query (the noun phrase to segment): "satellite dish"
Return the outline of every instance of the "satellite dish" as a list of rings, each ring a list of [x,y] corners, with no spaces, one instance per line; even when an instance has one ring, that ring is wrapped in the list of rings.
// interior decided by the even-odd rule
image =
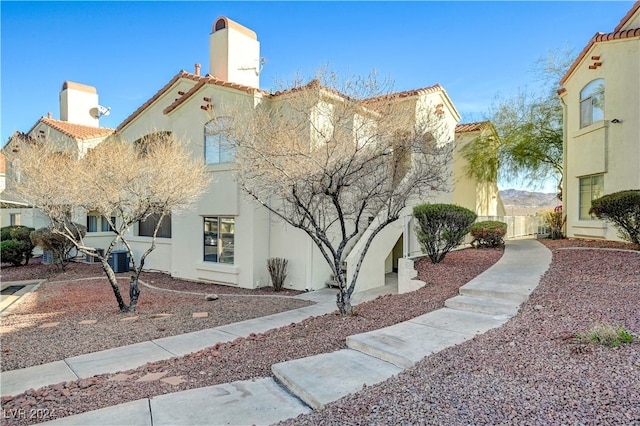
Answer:
[[[106,107],[99,105],[98,106],[90,109],[89,112],[92,117],[96,119],[98,119],[103,116],[108,116],[110,113],[110,107]]]

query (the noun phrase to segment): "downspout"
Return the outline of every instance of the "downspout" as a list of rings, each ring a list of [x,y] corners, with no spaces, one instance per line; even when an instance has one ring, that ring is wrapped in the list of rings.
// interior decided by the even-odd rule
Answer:
[[[409,256],[409,237],[410,239],[409,231],[410,215],[405,215],[403,218],[404,223],[403,224],[403,258],[408,258]]]
[[[568,138],[567,111],[568,107],[564,100],[565,99],[560,95],[560,100],[562,104],[563,110],[563,165],[562,188],[562,207],[565,218],[568,218],[567,203],[567,193],[568,171]],[[568,220],[565,220],[565,224],[564,235],[568,238]]]

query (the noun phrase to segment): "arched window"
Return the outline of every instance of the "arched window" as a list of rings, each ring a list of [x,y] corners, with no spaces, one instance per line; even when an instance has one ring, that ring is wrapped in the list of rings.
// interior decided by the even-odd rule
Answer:
[[[230,162],[234,160],[235,152],[233,145],[229,137],[229,131],[231,124],[231,119],[228,117],[220,117],[205,123],[204,136],[205,141],[204,146],[204,152],[206,164],[213,164]]]
[[[580,128],[588,126],[597,121],[604,119],[604,99],[605,79],[596,79],[585,86],[580,93]]]
[[[152,149],[153,145],[158,143],[169,142],[173,141],[171,131],[162,131],[150,133],[138,139],[133,142],[134,146],[139,153],[144,156]]]

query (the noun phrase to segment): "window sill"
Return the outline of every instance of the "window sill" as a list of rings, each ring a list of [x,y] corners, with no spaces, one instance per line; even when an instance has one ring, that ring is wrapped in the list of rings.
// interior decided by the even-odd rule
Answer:
[[[197,264],[196,267],[197,270],[212,272],[217,272],[233,274],[235,275],[239,274],[239,267],[235,265],[218,263],[214,262],[206,262],[202,261]]]
[[[606,226],[603,221],[595,219],[593,220],[583,219],[579,219],[575,224],[574,222],[573,227],[580,228],[606,229]]]
[[[219,163],[207,164],[205,168],[206,172],[213,172],[228,171],[233,170],[233,163],[229,162],[225,163]]]
[[[141,242],[150,243],[152,239],[152,237],[143,236],[139,236],[135,235],[137,236],[132,236],[127,238],[128,241],[133,242]],[[159,245],[170,245],[172,241],[172,239],[170,238],[158,237],[156,239],[156,244]]]
[[[601,129],[609,126],[609,121],[605,120],[601,120],[590,124],[590,125],[580,129],[573,134],[573,138],[576,138],[584,135]]]
[[[87,232],[85,235],[85,237],[90,237],[109,236],[114,236],[115,234],[114,232],[110,231],[96,231],[92,232]]]

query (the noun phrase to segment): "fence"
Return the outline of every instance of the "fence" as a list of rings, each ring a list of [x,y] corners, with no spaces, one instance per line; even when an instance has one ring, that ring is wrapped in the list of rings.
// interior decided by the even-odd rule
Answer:
[[[549,231],[543,217],[539,216],[478,216],[477,222],[489,220],[507,223],[507,233],[505,238],[508,239],[545,234],[548,234]],[[415,228],[415,220],[412,215],[405,216],[404,239],[404,257],[409,257],[423,254],[416,237]],[[464,243],[469,243],[472,239],[468,236]]]

